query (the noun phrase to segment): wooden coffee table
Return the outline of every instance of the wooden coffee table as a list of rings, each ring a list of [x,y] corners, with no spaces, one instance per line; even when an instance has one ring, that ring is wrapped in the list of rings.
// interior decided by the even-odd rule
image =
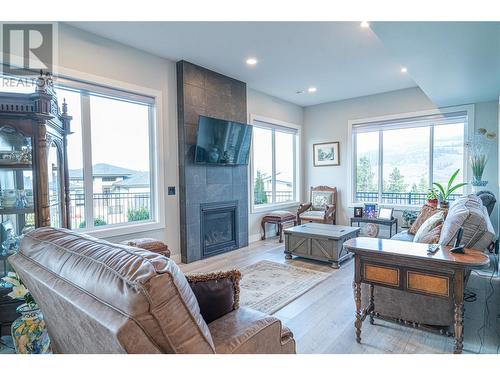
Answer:
[[[468,270],[487,267],[489,263],[489,257],[479,250],[465,249],[465,254],[458,254],[450,253],[451,246],[442,247],[434,254],[426,253],[429,245],[411,242],[359,237],[346,241],[343,246],[355,255],[355,272],[353,285],[356,305],[356,316],[355,325],[357,342],[361,343],[361,328],[363,322],[368,315],[372,324],[375,317],[379,317],[386,320],[390,319],[379,314],[375,311],[374,286],[398,289],[408,293],[422,294],[451,300],[454,305],[454,336],[455,340],[454,353],[461,353],[463,348],[463,318],[464,284],[465,275]],[[361,305],[361,282],[370,285],[370,294],[368,306],[362,310]],[[415,323],[414,327],[430,330],[430,327],[420,327]]]
[[[348,251],[343,248],[344,241],[357,236],[361,228],[328,224],[312,223],[307,223],[285,230],[285,257],[290,260],[293,255],[321,261],[329,262],[333,268],[339,268],[340,262],[352,256]]]

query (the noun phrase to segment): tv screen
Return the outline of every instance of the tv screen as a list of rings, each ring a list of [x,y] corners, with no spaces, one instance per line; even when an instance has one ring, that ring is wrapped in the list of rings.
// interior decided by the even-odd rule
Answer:
[[[252,132],[252,126],[247,124],[213,118],[204,116],[199,117],[197,142],[195,154],[195,163],[222,165],[246,165],[248,162]]]

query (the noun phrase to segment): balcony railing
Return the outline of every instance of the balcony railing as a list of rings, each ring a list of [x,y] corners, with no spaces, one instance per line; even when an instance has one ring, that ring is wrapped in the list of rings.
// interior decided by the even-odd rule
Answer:
[[[407,193],[382,193],[382,203],[394,204],[401,205],[424,205],[427,201],[427,193],[421,193],[409,192]],[[356,192],[355,196],[357,202],[378,202],[378,192]],[[452,201],[463,194],[451,194],[449,197],[449,201]]]
[[[254,200],[255,204],[259,204],[272,203],[272,191],[267,191],[257,192],[258,191],[254,192]],[[276,196],[276,201],[273,203],[279,203],[288,202],[293,200],[293,192],[291,191],[276,191],[275,198]],[[265,195],[265,200],[264,198]]]
[[[143,193],[99,193],[93,194],[93,207],[94,225],[97,226],[109,224],[116,224],[149,219],[151,214],[150,199],[150,195],[148,191]],[[71,217],[71,228],[78,228],[85,227],[85,198],[84,194],[71,193],[70,213]]]

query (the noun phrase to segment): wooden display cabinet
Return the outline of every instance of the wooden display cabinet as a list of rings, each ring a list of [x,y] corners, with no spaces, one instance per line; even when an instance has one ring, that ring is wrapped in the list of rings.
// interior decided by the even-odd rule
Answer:
[[[67,156],[67,136],[70,132],[70,117],[67,112],[67,106],[64,102],[60,110],[50,74],[38,77],[35,93],[27,94],[0,92],[0,254],[5,254],[8,246],[9,232],[16,237],[33,227],[51,226],[69,228],[70,221],[69,212],[70,201]]]

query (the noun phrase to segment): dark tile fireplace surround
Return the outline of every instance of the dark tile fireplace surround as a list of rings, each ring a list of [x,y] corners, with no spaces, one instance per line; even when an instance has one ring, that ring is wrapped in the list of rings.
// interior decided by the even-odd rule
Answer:
[[[179,185],[181,248],[182,262],[187,263],[242,247],[248,246],[248,166],[211,166],[194,164],[194,152],[198,127],[198,116],[202,115],[240,122],[247,122],[246,83],[225,76],[185,61],[178,61],[177,67],[178,130],[179,140]]]

